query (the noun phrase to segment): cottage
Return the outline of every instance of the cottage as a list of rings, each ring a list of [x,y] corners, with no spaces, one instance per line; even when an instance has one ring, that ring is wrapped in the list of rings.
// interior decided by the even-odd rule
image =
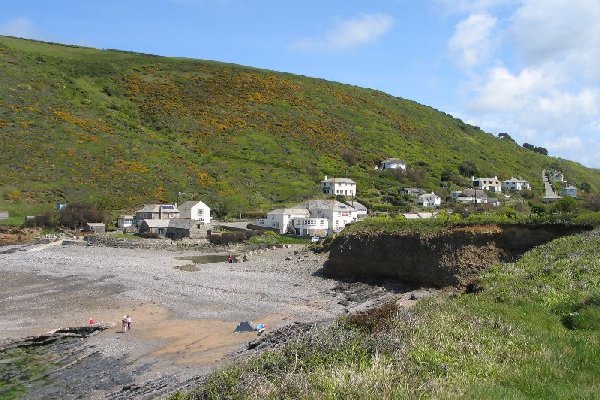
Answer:
[[[549,172],[548,178],[550,182],[564,182],[564,176],[561,172],[554,170],[553,170]]]
[[[297,218],[309,217],[309,211],[304,208],[296,207],[298,208],[290,208],[276,209],[267,213],[267,217],[263,219],[258,219],[257,224],[258,226],[266,228],[275,228],[282,234],[290,232],[294,232],[293,220]]]
[[[456,201],[465,204],[471,203],[474,204],[484,204],[488,203],[488,197],[485,191],[478,189],[474,189],[468,188],[461,191],[453,191],[451,194],[451,198]]]
[[[86,232],[91,232],[95,234],[103,234],[106,232],[105,225],[104,223],[86,223],[83,227],[83,231]]]
[[[121,229],[131,228],[134,224],[134,216],[132,215],[120,215],[117,219],[117,227]]]
[[[352,179],[346,178],[328,178],[326,175],[325,178],[321,183],[321,187],[324,194],[333,195],[356,196],[356,183]]]
[[[144,220],[160,219],[164,219],[179,218],[179,211],[175,205],[163,204],[146,204],[141,210],[136,211],[135,218],[136,223],[139,224]]]
[[[424,207],[439,207],[441,204],[441,197],[438,196],[433,192],[429,193],[423,194],[417,198],[416,203]]]
[[[424,189],[419,188],[405,187],[407,188],[402,188],[398,189],[398,193],[402,195],[408,195],[415,198],[425,193]]]
[[[562,190],[563,197],[564,196],[569,196],[567,197],[577,198],[577,188],[571,185],[570,185],[566,187]]]
[[[472,175],[472,184],[473,188],[477,189],[486,190],[497,193],[501,192],[501,184],[496,175],[492,178],[476,178]]]
[[[170,219],[143,219],[139,224],[139,234],[154,234],[160,237],[165,237],[169,224]]]
[[[530,189],[530,185],[529,182],[524,180],[511,177],[510,179],[503,181],[502,180],[501,186],[503,190],[513,191],[517,191],[526,190]]]
[[[380,164],[379,169],[382,171],[388,169],[397,169],[406,170],[406,163],[398,158],[390,158],[383,160]]]
[[[182,218],[200,221],[205,224],[209,224],[213,221],[210,214],[211,210],[206,204],[201,201],[187,201],[178,206],[180,214],[179,217]]]
[[[198,220],[181,218],[176,218],[174,219],[170,219],[165,233],[165,237],[175,240],[186,238],[195,239],[207,239],[210,225]]]

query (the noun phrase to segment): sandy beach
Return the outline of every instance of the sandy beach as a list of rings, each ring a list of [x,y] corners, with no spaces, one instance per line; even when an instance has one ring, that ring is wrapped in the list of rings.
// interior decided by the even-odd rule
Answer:
[[[325,256],[312,253],[303,246],[273,249],[254,255],[248,262],[195,264],[192,273],[181,267],[192,262],[181,258],[199,255],[198,251],[161,251],[88,246],[69,246],[49,244],[0,248],[0,310],[0,341],[41,334],[60,327],[85,325],[91,317],[95,322],[113,324],[112,328],[84,340],[77,357],[84,359],[88,355],[113,364],[105,385],[92,384],[91,377],[75,369],[68,378],[80,381],[90,398],[120,398],[118,393],[122,386],[136,389],[135,398],[156,398],[169,393],[217,367],[224,358],[258,337],[253,333],[234,333],[237,324],[243,320],[267,324],[267,333],[295,322],[315,322],[335,318],[361,302],[348,302],[339,288],[339,282],[321,277],[316,272],[323,266]],[[47,387],[32,394],[33,398],[52,396],[75,399],[81,392],[80,387],[67,391]],[[125,313],[133,317],[133,328],[128,333],[120,333],[120,319]],[[99,371],[91,371],[97,379]]]

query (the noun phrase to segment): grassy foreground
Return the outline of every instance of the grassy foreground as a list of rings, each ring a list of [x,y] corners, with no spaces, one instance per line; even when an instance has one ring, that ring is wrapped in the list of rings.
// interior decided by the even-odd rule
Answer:
[[[427,397],[444,398],[597,398],[600,386],[600,232],[562,238],[530,251],[519,262],[494,266],[479,279],[477,293],[439,296],[420,301],[410,312],[390,304],[367,314],[340,319],[332,326],[297,338],[280,349],[267,352],[217,373],[193,393],[176,393],[174,399],[225,398],[408,398]]]

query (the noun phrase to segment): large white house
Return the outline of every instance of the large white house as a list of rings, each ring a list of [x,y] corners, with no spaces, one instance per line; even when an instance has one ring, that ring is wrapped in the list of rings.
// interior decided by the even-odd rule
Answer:
[[[501,184],[497,176],[495,176],[492,178],[476,178],[472,175],[472,182],[473,188],[477,189],[486,190],[493,192],[497,192],[497,193],[501,192]]]
[[[531,188],[529,182],[524,180],[511,177],[510,179],[503,181],[502,180],[501,186],[503,190],[516,191],[527,190]]]
[[[272,211],[268,213],[266,218],[257,220],[257,226],[277,229],[279,233],[293,233],[299,236],[323,236],[341,231],[346,225],[357,220],[358,214],[356,209],[346,204],[333,200],[309,200],[292,208],[278,209]]]
[[[333,177],[329,178],[326,175],[325,178],[321,183],[321,187],[324,194],[333,195],[356,196],[356,183],[352,179],[346,178],[337,178]]]
[[[358,217],[357,210],[348,205],[335,200],[309,200],[299,206],[308,210],[311,217],[318,218],[326,218],[329,222],[329,226],[328,233],[336,233],[340,231],[348,224],[356,221]]]
[[[267,218],[257,220],[257,225],[267,228],[272,228],[277,229],[279,233],[283,234],[288,233],[295,232],[293,220],[297,219],[309,217],[309,211],[305,208],[297,207],[295,208],[288,208],[276,209],[267,213]]]
[[[441,204],[441,197],[438,196],[433,192],[429,193],[426,193],[419,196],[416,201],[417,203],[418,204],[424,207],[439,207]]]
[[[180,218],[189,219],[203,222],[205,224],[210,224],[212,220],[210,213],[211,209],[206,204],[201,201],[186,201],[179,206]]]
[[[379,169],[383,171],[383,170],[392,169],[397,169],[406,170],[406,163],[400,159],[398,158],[390,158],[383,160],[380,164]]]

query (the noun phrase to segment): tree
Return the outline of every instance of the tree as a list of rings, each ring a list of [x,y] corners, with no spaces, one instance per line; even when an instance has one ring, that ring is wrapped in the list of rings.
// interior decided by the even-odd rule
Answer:
[[[503,132],[496,135],[499,137],[497,138],[509,140],[515,142],[514,140],[508,133]]]
[[[584,181],[580,184],[580,189],[586,193],[590,193],[592,188],[591,189],[591,185],[588,182]]]
[[[542,147],[535,146],[531,144],[527,143],[524,143],[522,147],[532,151],[539,154],[548,155],[548,150]]]
[[[471,161],[463,161],[459,167],[459,173],[465,177],[469,177],[478,175],[478,170],[474,163]]]
[[[566,212],[574,212],[577,207],[577,202],[574,198],[570,197],[565,197],[561,199],[552,204],[551,208],[553,212],[563,213]]]
[[[352,151],[348,150],[344,150],[341,156],[344,161],[350,166],[353,166],[357,164],[357,160],[355,155]]]

